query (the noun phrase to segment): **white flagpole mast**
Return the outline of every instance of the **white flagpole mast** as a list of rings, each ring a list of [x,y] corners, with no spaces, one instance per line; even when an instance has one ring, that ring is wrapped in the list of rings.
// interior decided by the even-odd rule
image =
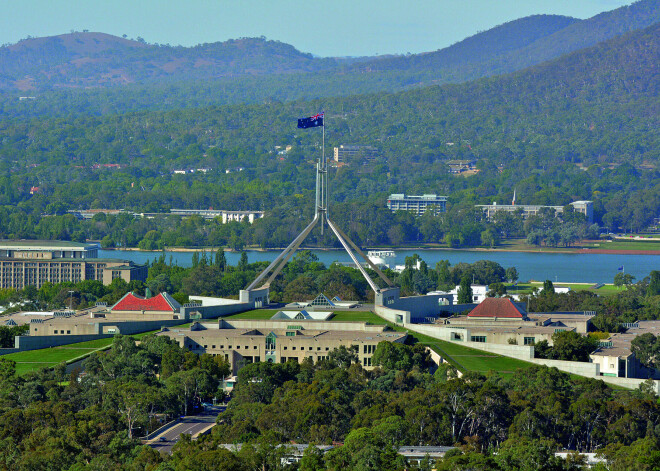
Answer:
[[[327,167],[325,157],[325,117],[323,112],[322,139],[322,162],[321,175],[322,179],[321,188],[322,193],[321,198],[322,206],[322,210],[324,214],[321,221],[321,233],[323,236],[324,230],[324,219],[327,219]]]

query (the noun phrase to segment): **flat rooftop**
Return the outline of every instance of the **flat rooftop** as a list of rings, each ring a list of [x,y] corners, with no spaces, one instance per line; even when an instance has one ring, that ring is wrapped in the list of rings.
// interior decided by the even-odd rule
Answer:
[[[191,339],[202,338],[233,339],[258,336],[266,337],[269,333],[273,332],[278,338],[302,340],[346,340],[365,341],[376,340],[395,341],[407,337],[406,333],[392,331],[374,332],[343,330],[296,329],[296,336],[288,336],[285,334],[293,329],[271,329],[249,328],[211,329],[196,330],[172,328],[158,334],[173,337],[185,336]]]

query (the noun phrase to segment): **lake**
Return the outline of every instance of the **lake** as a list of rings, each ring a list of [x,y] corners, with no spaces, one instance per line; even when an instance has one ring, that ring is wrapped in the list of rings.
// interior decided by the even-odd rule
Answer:
[[[638,280],[648,276],[651,270],[660,270],[660,255],[583,254],[526,252],[489,252],[462,250],[448,250],[418,249],[416,250],[395,250],[396,257],[387,261],[391,267],[403,264],[406,257],[417,253],[432,268],[439,260],[448,260],[453,265],[461,262],[470,263],[480,260],[491,260],[506,268],[513,266],[518,270],[521,282],[532,279],[541,281],[547,279],[562,282],[610,283],[622,265],[626,273],[630,273]],[[151,261],[160,256],[160,252],[121,250],[105,250],[99,249],[99,258],[121,258],[141,264]],[[334,262],[352,262],[344,250],[312,250],[326,266]],[[172,258],[179,266],[190,267],[192,262],[192,252],[178,252],[166,251],[167,262]],[[247,250],[249,263],[260,261],[272,261],[281,252],[277,251],[251,251]],[[240,252],[225,252],[229,265],[236,265],[240,257]]]

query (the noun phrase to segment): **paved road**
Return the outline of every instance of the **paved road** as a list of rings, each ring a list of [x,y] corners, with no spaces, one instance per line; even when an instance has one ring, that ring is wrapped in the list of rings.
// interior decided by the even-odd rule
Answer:
[[[206,408],[205,412],[195,416],[187,416],[183,418],[176,424],[160,433],[152,439],[144,442],[156,450],[171,453],[173,447],[179,439],[181,434],[186,434],[190,435],[194,438],[199,433],[205,431],[214,426],[218,415],[227,408],[224,406],[214,406]]]

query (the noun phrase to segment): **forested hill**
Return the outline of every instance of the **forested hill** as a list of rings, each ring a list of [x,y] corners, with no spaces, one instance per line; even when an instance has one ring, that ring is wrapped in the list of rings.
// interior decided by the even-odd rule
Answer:
[[[150,108],[174,108],[224,104],[295,100],[369,93],[382,91],[393,92],[432,84],[457,83],[477,78],[516,71],[597,43],[623,33],[648,26],[660,21],[660,0],[642,0],[633,4],[583,20],[551,15],[538,15],[513,21],[477,34],[447,48],[428,53],[402,56],[352,59],[316,58],[284,43],[257,38],[248,38],[201,45],[189,48],[146,44],[143,40],[133,41],[99,33],[76,33],[46,38],[29,39],[0,49],[0,104],[8,114],[34,114],[78,111],[99,114]],[[35,96],[44,103],[27,106],[17,103],[18,93]],[[95,103],[103,105],[95,110]]]
[[[660,0],[644,0],[583,20],[578,20],[562,16],[538,15],[510,22],[466,39],[452,46],[432,53],[406,57],[400,57],[377,61],[369,61],[352,66],[355,70],[372,71],[405,70],[418,73],[418,80],[422,83],[427,83],[438,77],[453,76],[464,80],[519,70],[583,48],[589,47],[618,35],[638,29],[642,29],[660,21]]]
[[[370,72],[394,70],[440,71],[445,69],[493,61],[505,54],[517,51],[532,44],[547,36],[562,30],[573,24],[582,22],[577,19],[569,17],[556,15],[535,15],[511,21],[486,31],[480,32],[448,47],[433,52],[375,60],[365,61],[350,68],[364,72]]]
[[[0,88],[25,90],[58,87],[89,87],[121,85],[144,81],[195,79],[211,79],[220,77],[318,71],[338,65],[339,60],[313,58],[311,54],[302,53],[290,45],[261,38],[245,38],[195,46],[190,48],[148,44],[141,40],[129,40],[102,33],[88,32],[78,32],[56,36],[27,39],[13,45],[0,48]]]

